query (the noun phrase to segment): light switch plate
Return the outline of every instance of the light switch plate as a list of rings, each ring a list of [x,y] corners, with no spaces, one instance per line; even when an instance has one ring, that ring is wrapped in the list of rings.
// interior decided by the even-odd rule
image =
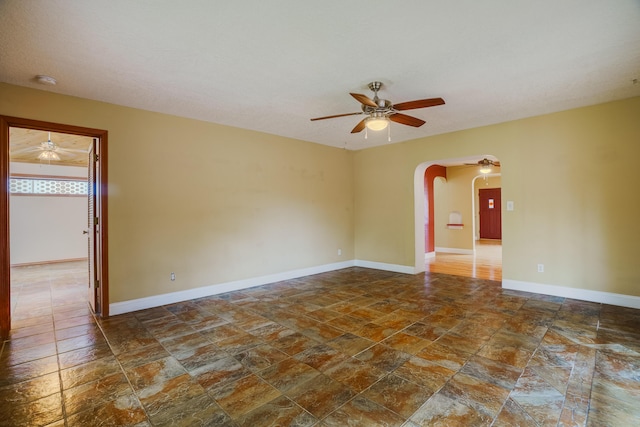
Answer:
[[[512,201],[507,201],[506,206],[507,211],[513,211],[514,209],[514,202]]]

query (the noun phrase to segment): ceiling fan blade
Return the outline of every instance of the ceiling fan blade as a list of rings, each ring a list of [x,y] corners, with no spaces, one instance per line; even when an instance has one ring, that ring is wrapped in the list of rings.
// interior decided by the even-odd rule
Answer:
[[[11,150],[10,148],[10,155],[17,155],[25,153],[32,152],[43,151],[38,147],[26,147],[28,148],[24,148],[17,150]]]
[[[58,152],[75,153],[81,153],[86,154],[88,153],[88,149],[86,150],[69,148],[57,147],[56,151]]]
[[[314,121],[328,119],[340,117],[364,114],[361,112],[357,112],[353,113],[350,113],[334,115],[321,117],[309,119],[312,121]]]
[[[419,127],[426,123],[424,120],[403,114],[399,113],[395,113],[388,116],[389,120],[402,124],[411,126],[415,127]]]
[[[349,94],[362,104],[372,107],[377,108],[378,106],[376,103],[365,95],[361,94],[351,93]]]
[[[393,109],[400,111],[414,109],[424,108],[441,105],[445,104],[445,101],[441,98],[432,98],[428,99],[425,99],[405,102],[393,105]]]
[[[365,127],[365,120],[367,119],[363,119],[352,129],[351,133],[357,133],[362,131]]]

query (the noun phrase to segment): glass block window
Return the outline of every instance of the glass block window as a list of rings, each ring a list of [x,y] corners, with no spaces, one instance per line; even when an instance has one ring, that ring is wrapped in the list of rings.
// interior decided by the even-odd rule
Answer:
[[[9,183],[9,190],[11,194],[48,195],[64,195],[85,196],[88,194],[87,181],[81,180],[57,179],[20,178],[10,178]]]

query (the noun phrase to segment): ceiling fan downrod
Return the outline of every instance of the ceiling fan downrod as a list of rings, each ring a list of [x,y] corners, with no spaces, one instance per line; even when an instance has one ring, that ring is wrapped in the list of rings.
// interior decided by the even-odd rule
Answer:
[[[374,92],[374,97],[373,101],[377,104],[379,105],[379,101],[378,92],[381,88],[383,84],[379,81],[375,81],[368,84],[369,89]]]

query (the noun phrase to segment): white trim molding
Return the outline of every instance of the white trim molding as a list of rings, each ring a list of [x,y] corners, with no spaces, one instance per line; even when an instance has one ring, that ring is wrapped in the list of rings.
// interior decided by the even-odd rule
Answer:
[[[117,315],[179,302],[234,291],[307,276],[353,267],[356,263],[352,260],[343,262],[323,265],[252,278],[174,292],[125,301],[112,303],[108,306],[110,315]]]
[[[400,273],[407,274],[416,274],[414,267],[401,265],[377,262],[362,260],[355,260],[354,265],[358,267],[362,267],[367,268],[387,271]]]
[[[459,254],[469,255],[473,255],[475,250],[471,249],[449,248],[443,247],[435,247],[435,252]]]
[[[514,290],[568,298],[599,303],[619,306],[640,309],[640,297],[636,296],[576,288],[567,287],[506,279],[502,279],[502,285],[503,289]]]
[[[425,253],[425,261],[431,259],[435,258],[436,256],[436,254],[435,249],[434,251]]]

